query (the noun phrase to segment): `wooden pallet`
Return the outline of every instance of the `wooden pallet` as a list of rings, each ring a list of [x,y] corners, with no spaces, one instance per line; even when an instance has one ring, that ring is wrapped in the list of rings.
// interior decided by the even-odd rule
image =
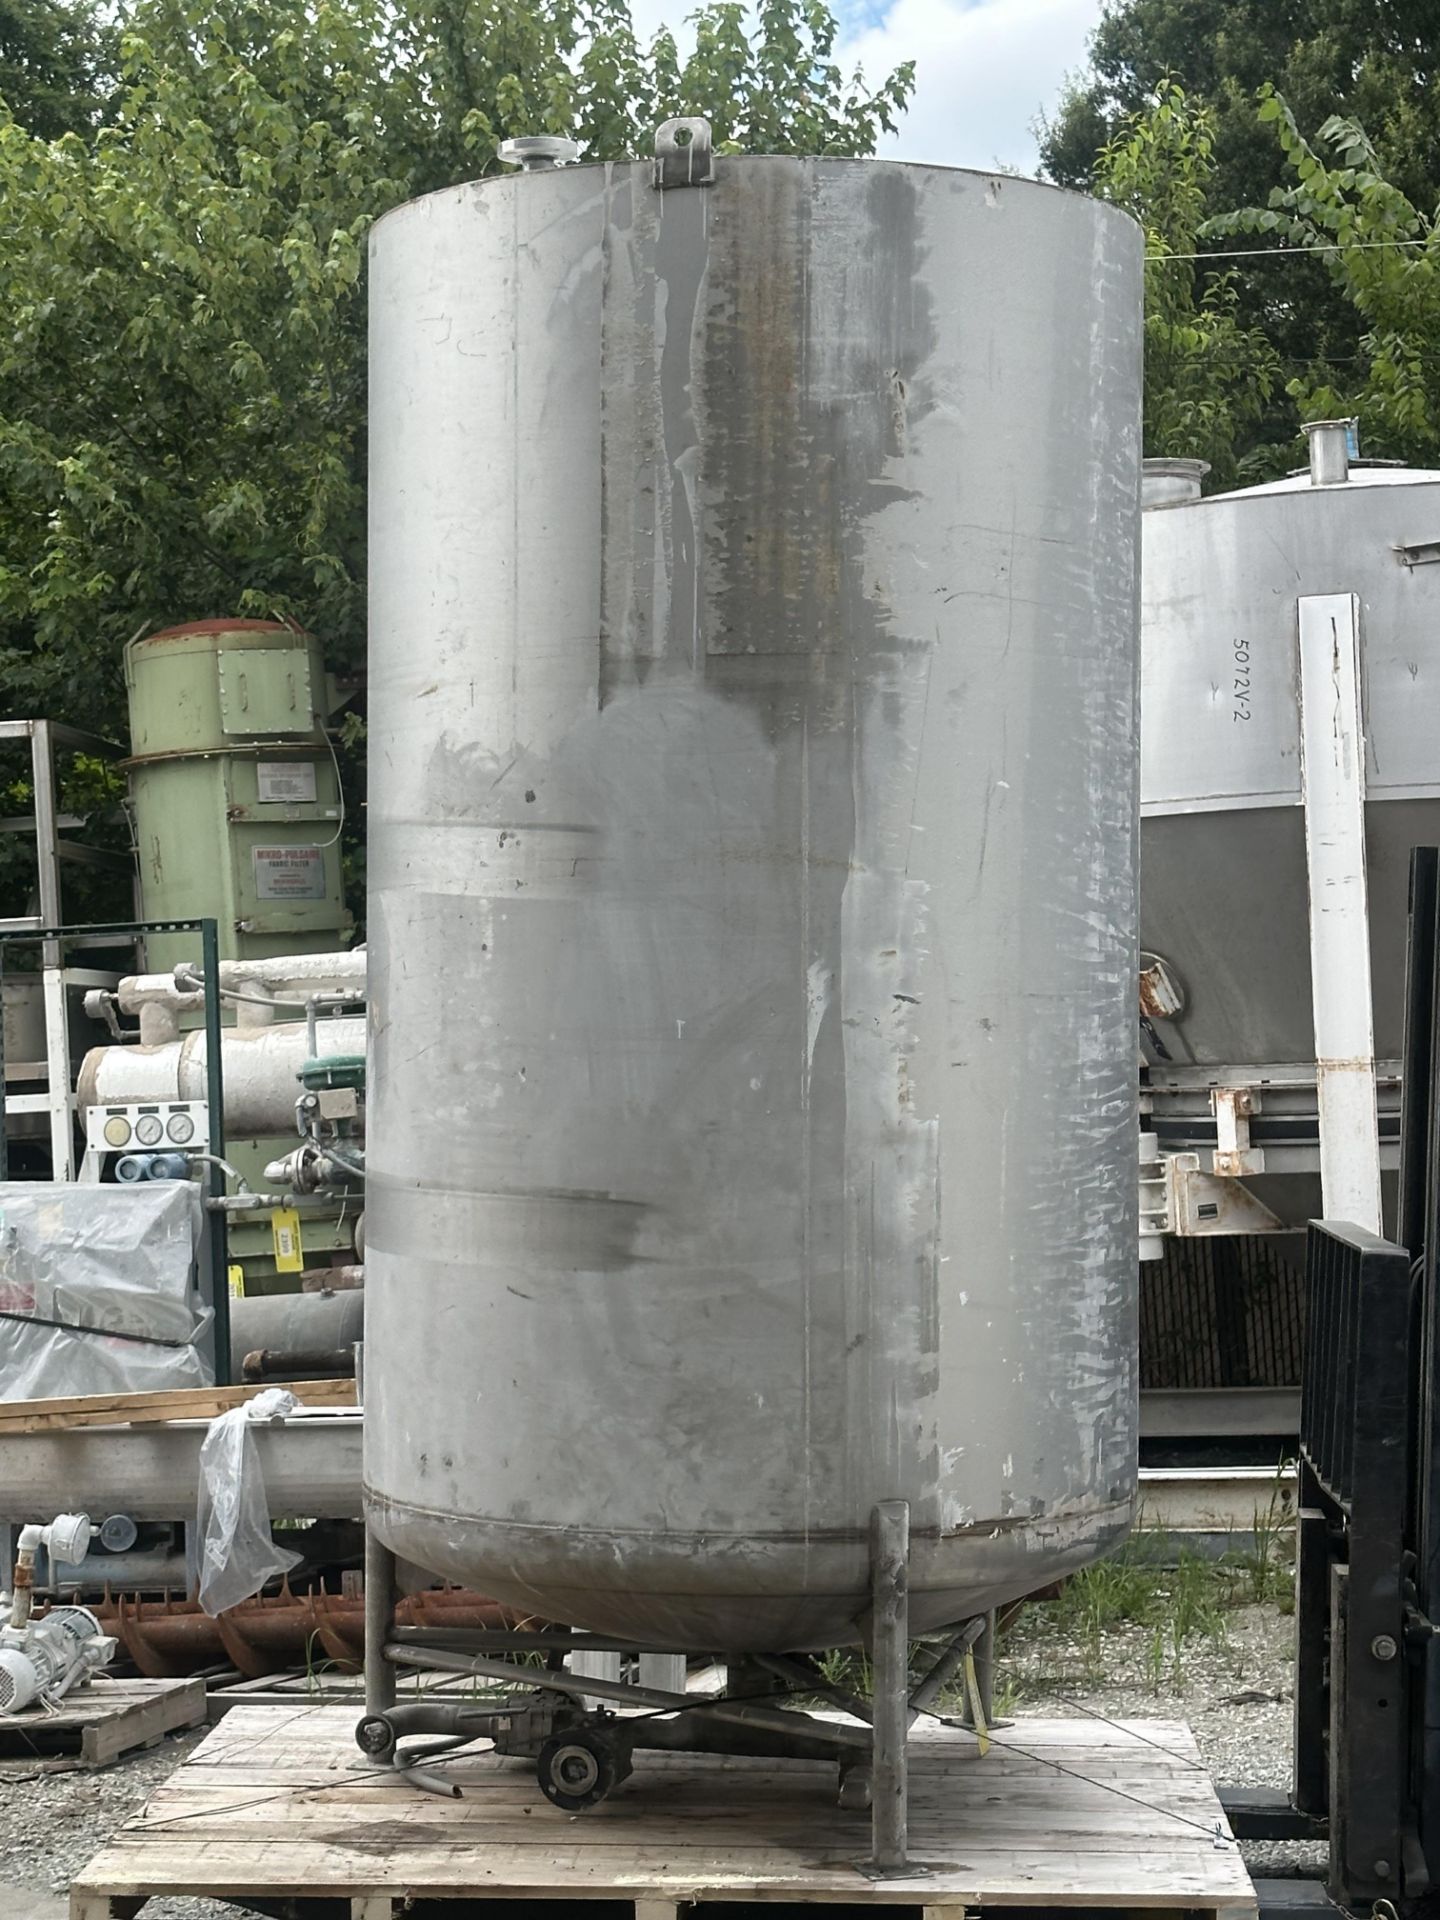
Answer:
[[[354,1379],[322,1379],[302,1383],[260,1383],[223,1387],[190,1388],[0,1402],[0,1437],[97,1426],[150,1425],[188,1419],[210,1419],[248,1401],[272,1384],[292,1393],[308,1408],[353,1408],[357,1405]]]
[[[440,1799],[369,1763],[354,1746],[352,1708],[237,1707],[94,1859],[71,1889],[71,1920],[111,1920],[136,1913],[147,1896],[186,1894],[263,1901],[295,1915],[348,1912],[353,1920],[384,1920],[456,1901],[607,1899],[633,1905],[636,1920],[671,1920],[688,1903],[787,1901],[924,1909],[928,1920],[961,1920],[958,1908],[1058,1907],[1193,1911],[1239,1920],[1255,1914],[1255,1894],[1187,1727],[1172,1722],[1014,1721],[982,1759],[972,1736],[943,1727],[917,1728],[911,1742],[911,1857],[926,1870],[897,1880],[865,1876],[870,1816],[836,1808],[834,1765],[639,1753],[633,1775],[595,1811],[567,1817],[540,1796],[532,1764],[475,1754],[445,1764],[464,1797]]]
[[[38,1758],[59,1754],[79,1757],[71,1762],[87,1769],[108,1766],[135,1749],[155,1746],[166,1733],[203,1724],[206,1716],[205,1687],[202,1679],[114,1679],[101,1676],[65,1695],[54,1710],[31,1708],[19,1713],[0,1714],[0,1755],[9,1760]]]

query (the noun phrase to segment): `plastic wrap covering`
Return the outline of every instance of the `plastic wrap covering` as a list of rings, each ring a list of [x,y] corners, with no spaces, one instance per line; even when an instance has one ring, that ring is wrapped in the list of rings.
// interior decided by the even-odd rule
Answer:
[[[301,1405],[295,1396],[279,1388],[270,1388],[213,1420],[201,1448],[197,1532],[201,1543],[198,1597],[202,1609],[212,1617],[258,1593],[268,1579],[290,1571],[304,1557],[274,1544],[263,1472],[252,1431],[254,1422],[284,1417]]]
[[[193,1276],[202,1220],[200,1189],[189,1181],[95,1186],[10,1182],[0,1188],[0,1401],[208,1385],[214,1372],[207,1350],[209,1311],[202,1306]]]

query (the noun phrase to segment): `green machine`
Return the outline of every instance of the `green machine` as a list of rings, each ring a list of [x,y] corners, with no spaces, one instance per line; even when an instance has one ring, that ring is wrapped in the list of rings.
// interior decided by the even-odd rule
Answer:
[[[324,724],[337,704],[315,636],[280,622],[221,618],[178,625],[133,641],[124,655],[131,738],[128,770],[143,918],[210,916],[218,922],[220,959],[251,959],[344,949],[354,928],[343,899],[340,835],[345,810],[338,767]],[[233,1218],[229,1258],[243,1269],[245,1291],[289,1290],[295,1280],[276,1273],[270,1221],[264,1215]],[[331,1214],[306,1213],[303,1258],[308,1266],[352,1258],[356,1208]],[[297,1136],[239,1138],[227,1136],[227,1155],[257,1190],[267,1161],[296,1148]],[[193,940],[150,937],[145,966],[157,973],[196,959]]]
[[[317,640],[301,630],[270,621],[215,619],[170,628],[131,643],[124,656],[131,735],[129,771],[144,918],[214,916],[219,923],[221,958],[251,958],[344,948],[353,925],[343,902],[339,837],[344,812],[338,772],[323,722],[334,708]],[[187,946],[157,938],[150,941],[147,966],[161,972],[192,956]]]

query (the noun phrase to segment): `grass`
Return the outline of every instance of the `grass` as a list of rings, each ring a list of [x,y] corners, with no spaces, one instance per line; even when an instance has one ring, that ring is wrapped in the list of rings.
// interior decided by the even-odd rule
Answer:
[[[1229,1616],[1241,1606],[1267,1606],[1281,1613],[1293,1612],[1290,1516],[1278,1478],[1275,1490],[1242,1542],[1217,1560],[1183,1549],[1171,1560],[1156,1553],[1154,1541],[1137,1534],[1117,1555],[1088,1567],[1067,1581],[1053,1600],[1026,1605],[1010,1627],[1011,1644],[1043,1648],[1047,1640],[1081,1650],[1084,1681],[1095,1684],[1114,1667],[1116,1635],[1130,1634],[1132,1660],[1138,1638],[1145,1685],[1156,1694],[1167,1684],[1183,1688],[1187,1653],[1199,1644],[1219,1651],[1227,1644]]]
[[[1083,1650],[1088,1678],[1104,1672],[1106,1638],[1120,1628],[1130,1626],[1146,1629],[1145,1672],[1152,1691],[1158,1691],[1167,1676],[1179,1683],[1187,1645],[1198,1638],[1218,1647],[1225,1639],[1225,1612],[1234,1602],[1234,1572],[1184,1549],[1173,1566],[1165,1566],[1133,1547],[1083,1570],[1065,1583],[1056,1599],[1025,1610],[1019,1623],[1022,1631],[1042,1623],[1059,1638],[1078,1643]]]
[[[1139,1533],[1118,1553],[1088,1567],[1066,1581],[1052,1600],[1027,1602],[1000,1635],[995,1682],[995,1715],[1007,1719],[1032,1688],[1044,1692],[1044,1680],[1028,1682],[1006,1655],[1020,1649],[1044,1654],[1053,1647],[1056,1680],[1075,1679],[1088,1686],[1113,1677],[1118,1652],[1134,1674],[1137,1655],[1144,1686],[1157,1695],[1168,1685],[1183,1690],[1187,1657],[1198,1647],[1221,1651],[1227,1643],[1229,1617],[1241,1606],[1265,1606],[1285,1614],[1293,1611],[1292,1516],[1279,1475],[1270,1499],[1232,1550],[1216,1560],[1183,1548],[1168,1561],[1157,1552],[1155,1539]],[[840,1649],[819,1656],[819,1668],[828,1682],[861,1698],[870,1697],[872,1676],[868,1660],[856,1649]],[[964,1712],[963,1680],[958,1677],[936,1703],[942,1713]],[[934,1658],[938,1641],[912,1646],[912,1677],[918,1678]],[[1073,1650],[1079,1648],[1083,1667],[1079,1677],[1073,1672]]]

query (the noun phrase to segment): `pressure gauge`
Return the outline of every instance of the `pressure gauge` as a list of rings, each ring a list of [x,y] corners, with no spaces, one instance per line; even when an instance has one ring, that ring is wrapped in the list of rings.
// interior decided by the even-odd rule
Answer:
[[[164,1136],[164,1123],[157,1113],[143,1113],[137,1119],[135,1125],[135,1137],[140,1146],[151,1147],[161,1142]]]
[[[113,1115],[104,1123],[103,1136],[106,1145],[113,1148],[120,1148],[129,1144],[132,1137],[132,1128],[128,1119],[122,1115]]]
[[[169,1140],[178,1145],[186,1145],[194,1138],[195,1124],[191,1115],[184,1112],[178,1112],[171,1115],[166,1130]]]

